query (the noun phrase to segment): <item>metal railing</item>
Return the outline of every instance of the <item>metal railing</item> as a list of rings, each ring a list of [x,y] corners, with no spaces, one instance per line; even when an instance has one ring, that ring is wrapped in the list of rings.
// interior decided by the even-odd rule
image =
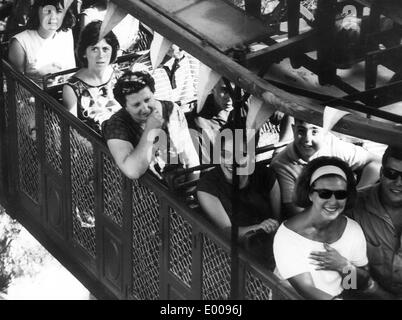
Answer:
[[[297,299],[297,295],[283,286],[279,280],[241,249],[239,274],[232,274],[230,268],[230,245],[200,212],[190,209],[185,203],[149,174],[138,180],[130,180],[123,176],[111,157],[101,137],[69,113],[53,98],[3,61],[2,65],[4,106],[0,112],[1,136],[2,204],[18,219],[52,252],[58,252],[58,259],[99,296],[122,299],[229,299],[231,277],[237,277],[240,284],[241,297],[245,299]]]

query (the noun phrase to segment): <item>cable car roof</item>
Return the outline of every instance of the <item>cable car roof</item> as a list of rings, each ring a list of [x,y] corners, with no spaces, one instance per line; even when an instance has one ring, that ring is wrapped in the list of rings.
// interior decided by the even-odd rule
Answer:
[[[326,105],[342,110],[348,110],[353,113],[344,117],[335,125],[334,130],[346,134],[387,144],[397,144],[402,134],[402,117],[393,112],[385,112],[365,102],[387,90],[401,90],[402,83],[388,84],[383,87],[358,89],[347,82],[347,78],[339,75],[335,72],[330,84],[340,90],[337,94],[333,94],[327,85],[322,85],[322,64],[309,53],[314,52],[318,55],[323,52],[320,48],[327,40],[323,37],[331,23],[299,31],[298,17],[296,28],[294,21],[288,20],[289,36],[284,39],[277,40],[269,25],[224,0],[110,0],[114,3],[153,29],[185,50],[215,71],[242,87],[247,92],[272,105],[277,109],[298,118],[322,126],[324,109]],[[264,75],[272,68],[272,62],[284,61],[289,58],[292,66],[295,53],[297,56],[297,67],[302,67],[318,77],[319,86],[315,88],[301,88],[291,82],[281,82],[271,78],[265,79]],[[401,22],[402,5],[390,0],[390,6],[382,6],[381,13],[386,12],[397,23]],[[256,43],[262,44],[262,48],[254,52],[240,50]],[[356,0],[355,3],[373,7],[374,0]],[[284,72],[292,72],[291,68],[282,66]],[[320,1],[326,5],[337,0]],[[375,115],[375,118],[366,117],[366,114]],[[244,58],[237,59],[235,54]],[[398,106],[388,109],[395,110]]]

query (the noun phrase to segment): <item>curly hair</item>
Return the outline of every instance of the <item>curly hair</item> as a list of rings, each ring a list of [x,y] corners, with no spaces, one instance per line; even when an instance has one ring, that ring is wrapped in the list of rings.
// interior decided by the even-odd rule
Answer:
[[[39,12],[40,8],[47,5],[51,5],[55,7],[64,9],[64,0],[35,0],[30,13],[27,24],[27,29],[33,30],[37,30],[40,26],[39,16]],[[76,20],[71,8],[71,6],[66,12],[61,27],[56,31],[67,31],[75,26]]]
[[[80,35],[77,48],[77,57],[81,67],[88,67],[88,62],[86,56],[85,58],[87,48],[96,44],[99,42],[100,31],[102,23],[100,20],[96,20],[89,23],[82,31]],[[112,49],[111,59],[110,63],[114,62],[117,56],[117,53],[119,49],[119,44],[118,40],[115,35],[111,30],[103,39],[105,39],[106,43],[110,45]]]
[[[116,83],[113,91],[115,99],[116,99],[124,109],[126,106],[126,96],[135,93],[137,93],[148,86],[152,93],[155,93],[155,82],[152,76],[148,72],[144,71],[135,71],[135,72],[128,70],[118,79]]]
[[[297,180],[295,190],[294,197],[294,201],[296,205],[303,208],[307,208],[311,206],[312,202],[309,197],[309,196],[314,188],[315,180],[311,186],[310,181],[311,177],[316,170],[321,167],[330,165],[335,166],[339,168],[345,173],[347,180],[347,189],[348,195],[346,203],[345,209],[351,208],[353,206],[356,195],[356,180],[352,171],[348,164],[339,158],[333,157],[322,156],[312,160],[305,166],[302,172]],[[332,174],[328,174],[321,177],[332,177],[338,175]]]

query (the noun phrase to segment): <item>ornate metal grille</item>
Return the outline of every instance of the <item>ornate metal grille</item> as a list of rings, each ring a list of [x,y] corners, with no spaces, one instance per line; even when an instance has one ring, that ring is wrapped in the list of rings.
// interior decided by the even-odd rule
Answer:
[[[132,253],[133,277],[132,294],[136,299],[151,300],[155,300],[159,298],[159,272],[160,240],[159,215],[159,202],[155,194],[148,188],[140,184],[137,180],[133,180],[133,234]]]
[[[115,164],[108,156],[104,155],[103,158],[103,187],[104,209],[104,213],[112,219],[116,223],[120,226],[122,226],[123,214],[123,202],[122,195],[123,181],[123,177],[120,170]]]
[[[74,129],[70,129],[70,141],[71,171],[72,200],[73,232],[73,239],[81,245],[91,256],[96,257],[95,221],[94,198],[94,171],[93,148],[91,143]]]
[[[16,85],[16,102],[17,124],[17,139],[18,149],[19,171],[19,186],[22,191],[31,198],[34,202],[38,203],[39,193],[39,167],[40,169],[39,163],[36,139],[36,130],[31,130],[35,128],[35,98],[23,87],[17,84]]]
[[[44,113],[45,129],[44,131],[45,135],[45,153],[46,161],[62,176],[62,166],[61,143],[61,122],[57,114],[53,111],[46,105],[44,109]]]
[[[171,207],[169,211],[170,217],[169,240],[169,270],[174,274],[188,286],[191,287],[192,263],[192,227],[183,217],[176,213]]]
[[[248,300],[272,300],[272,289],[271,289],[259,278],[250,270],[247,270],[246,274],[245,287],[246,294],[245,298]]]
[[[230,295],[230,258],[229,254],[206,236],[204,234],[203,247],[202,280],[203,281],[202,288],[202,298],[205,300],[216,300],[229,299]]]

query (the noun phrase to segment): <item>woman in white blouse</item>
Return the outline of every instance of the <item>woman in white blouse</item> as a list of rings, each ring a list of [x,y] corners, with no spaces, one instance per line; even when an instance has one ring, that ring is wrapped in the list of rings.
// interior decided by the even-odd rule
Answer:
[[[71,28],[75,25],[75,19],[70,9],[64,8],[64,0],[36,0],[33,6],[28,22],[28,29],[14,36],[10,41],[9,54],[9,60],[14,67],[19,71],[25,74],[41,86],[43,76],[76,67],[74,52],[74,42]]]
[[[351,206],[356,192],[353,173],[346,163],[336,157],[320,157],[313,160],[306,166],[298,180],[295,192],[295,204],[306,209],[302,212],[281,224],[274,239],[274,253],[277,270],[281,278],[287,279],[300,295],[307,299],[334,299],[339,297],[345,289],[366,289],[370,279],[367,270],[366,241],[361,228],[357,222],[346,217],[343,213],[344,209]]]

